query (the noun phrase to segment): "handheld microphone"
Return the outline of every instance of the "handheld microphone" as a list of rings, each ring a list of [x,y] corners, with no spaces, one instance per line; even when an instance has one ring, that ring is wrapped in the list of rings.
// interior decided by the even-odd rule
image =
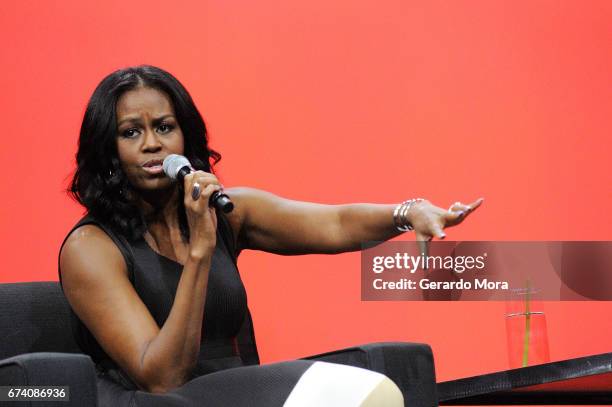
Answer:
[[[193,171],[193,170],[189,161],[185,156],[174,154],[166,156],[162,165],[164,173],[173,180],[177,180],[183,182],[184,177]],[[209,205],[225,213],[228,213],[232,211],[234,207],[233,203],[227,195],[221,191],[216,191],[210,196]]]

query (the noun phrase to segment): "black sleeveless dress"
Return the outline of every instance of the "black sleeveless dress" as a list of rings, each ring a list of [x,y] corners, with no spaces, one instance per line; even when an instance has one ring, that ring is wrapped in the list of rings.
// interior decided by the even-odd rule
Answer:
[[[99,406],[232,406],[281,406],[301,376],[315,362],[300,360],[260,366],[255,344],[252,324],[245,289],[237,269],[233,236],[230,224],[222,214],[218,214],[217,243],[210,268],[203,324],[202,340],[197,365],[188,382],[179,388],[165,394],[156,394],[140,391],[126,373],[107,355],[87,328],[72,310],[71,315],[73,334],[79,347],[93,359],[97,369]],[[182,271],[182,265],[153,251],[143,238],[133,241],[115,232],[102,222],[91,216],[85,216],[71,230],[67,236],[80,226],[94,224],[106,232],[120,250],[126,262],[131,283],[157,323],[161,328],[169,315]]]

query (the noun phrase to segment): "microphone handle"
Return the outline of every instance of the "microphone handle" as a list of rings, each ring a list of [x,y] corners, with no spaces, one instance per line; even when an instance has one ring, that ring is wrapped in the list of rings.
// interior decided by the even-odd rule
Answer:
[[[210,197],[209,202],[209,206],[214,206],[218,210],[222,211],[223,213],[227,213],[231,212],[234,208],[234,204],[226,194],[221,191],[215,191]],[[192,169],[188,166],[184,166],[178,172],[177,177],[182,183],[186,174],[192,173]]]
[[[221,210],[224,213],[230,213],[234,208],[234,204],[230,199],[228,195],[227,195],[222,191],[215,191],[211,196],[209,201],[209,205],[213,205],[217,210]]]

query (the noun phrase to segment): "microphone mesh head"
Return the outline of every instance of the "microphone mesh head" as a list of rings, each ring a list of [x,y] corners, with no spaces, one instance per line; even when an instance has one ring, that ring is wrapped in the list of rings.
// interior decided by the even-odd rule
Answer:
[[[169,154],[171,155],[166,156],[164,160],[162,165],[164,173],[173,180],[176,180],[178,173],[180,169],[186,166],[190,167],[190,163],[188,159],[181,155],[173,154]]]

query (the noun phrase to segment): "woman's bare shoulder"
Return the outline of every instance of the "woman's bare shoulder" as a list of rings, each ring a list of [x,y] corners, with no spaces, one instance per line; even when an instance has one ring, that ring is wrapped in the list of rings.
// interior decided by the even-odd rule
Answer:
[[[77,228],[70,233],[61,249],[60,256],[60,272],[64,279],[66,272],[73,274],[81,272],[93,272],[96,270],[106,269],[107,271],[114,270],[121,273],[127,277],[127,266],[119,249],[107,233],[101,228],[93,224],[87,224]],[[85,265],[94,265],[97,267],[79,267]]]

